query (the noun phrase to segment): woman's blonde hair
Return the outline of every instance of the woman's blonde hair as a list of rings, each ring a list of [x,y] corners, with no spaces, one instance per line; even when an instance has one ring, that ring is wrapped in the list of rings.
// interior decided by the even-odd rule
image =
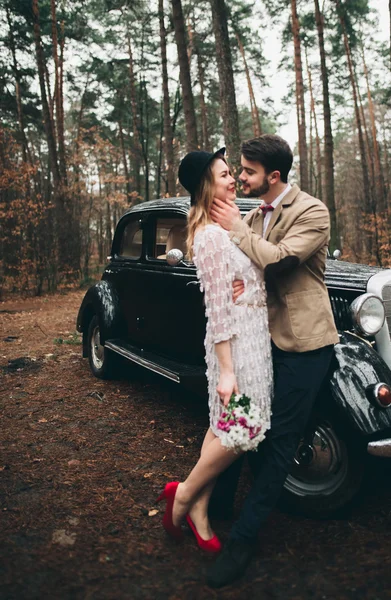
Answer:
[[[188,215],[187,230],[187,238],[186,242],[188,259],[192,261],[193,255],[193,244],[196,231],[199,227],[203,227],[209,223],[213,223],[210,214],[210,209],[213,202],[214,194],[214,178],[212,170],[213,165],[218,158],[226,162],[223,156],[219,155],[208,165],[203,174],[202,178],[195,194],[194,203],[191,207]]]

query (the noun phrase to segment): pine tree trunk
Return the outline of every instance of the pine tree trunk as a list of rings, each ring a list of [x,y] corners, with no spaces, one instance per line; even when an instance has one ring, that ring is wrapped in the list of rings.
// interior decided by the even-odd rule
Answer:
[[[64,131],[64,96],[63,91],[64,69],[64,48],[65,44],[64,25],[64,21],[62,20],[60,28],[61,33],[60,42],[60,49],[59,72],[59,87],[60,85],[59,93],[60,103],[59,101],[60,114],[60,118],[61,126],[59,130],[59,147],[64,157],[64,167],[65,183],[67,180],[66,157],[66,153]]]
[[[360,153],[362,165],[364,194],[368,210],[370,207],[370,188],[364,140],[362,129],[362,122],[359,109],[357,89],[354,74],[354,72],[349,43],[347,35],[344,17],[341,10],[340,0],[335,0],[341,25],[343,32],[345,49],[348,65],[352,90],[355,112],[356,123],[358,131],[358,136]]]
[[[370,209],[373,219],[372,228],[373,226],[372,252],[376,257],[378,264],[382,267],[381,246],[379,228],[380,225],[376,200],[375,180],[374,171],[374,163],[373,156],[367,125],[365,114],[362,102],[361,93],[359,87],[357,74],[354,67],[354,73],[358,97],[360,114],[363,127],[363,134],[370,179],[369,178],[370,184],[371,196]]]
[[[315,101],[313,93],[312,79],[312,75],[309,66],[307,48],[305,48],[306,65],[307,69],[308,78],[310,95],[311,103],[311,112],[313,119],[315,132],[316,154],[317,169],[316,172],[316,189],[314,193],[316,197],[322,200],[323,183],[322,180],[322,164],[321,157],[320,140],[318,130],[317,119],[315,107]],[[313,169],[312,158],[310,161],[311,169]],[[312,145],[312,138],[311,143]]]
[[[140,84],[141,103],[140,108],[140,122],[142,134],[141,138],[144,167],[144,198],[146,202],[150,199],[149,195],[150,191],[149,180],[149,174],[150,170],[149,163],[149,152],[150,134],[149,121],[148,98],[148,94],[145,79],[143,74]]]
[[[159,145],[158,160],[156,178],[156,197],[158,198],[162,197],[161,187],[161,183],[162,179],[164,179],[165,185],[165,190],[163,193],[165,196],[168,191],[168,180],[163,178],[162,174],[163,152],[164,123],[164,117],[163,113],[164,113],[163,103],[161,103],[161,117],[160,128]]]
[[[32,164],[32,158],[24,128],[24,121],[22,104],[20,80],[20,73],[17,62],[14,36],[13,32],[10,12],[8,7],[6,7],[6,15],[9,28],[9,38],[12,57],[12,68],[15,79],[15,93],[17,109],[19,130],[20,132],[22,143],[22,154],[24,162]]]
[[[387,144],[386,129],[384,116],[383,114],[382,129],[383,134],[382,138],[383,146],[384,164],[385,170],[384,168],[385,180],[385,188],[386,202],[388,207],[388,201],[389,191],[391,188],[390,176],[389,175],[390,173],[389,162]]]
[[[313,122],[312,105],[311,101],[310,120],[310,143],[308,161],[308,176],[309,188],[308,190],[312,197],[314,195],[314,178],[315,180],[314,171],[314,141]]]
[[[204,67],[200,50],[196,39],[195,46],[195,51],[197,59],[197,66],[198,76],[200,87],[200,98],[201,120],[201,136],[200,145],[203,150],[211,151],[210,144],[208,122],[208,118],[207,107],[205,99],[205,74]]]
[[[32,0],[32,9],[34,28],[35,49],[38,72],[41,97],[44,125],[48,148],[51,169],[52,171],[54,186],[59,187],[61,183],[60,174],[58,166],[57,153],[55,139],[53,122],[51,116],[46,92],[45,79],[45,62],[42,47],[40,30],[38,0]]]
[[[131,189],[130,184],[129,173],[126,155],[125,145],[124,140],[122,124],[120,120],[118,123],[120,143],[122,156],[124,170],[126,182],[126,189],[127,199],[128,205],[132,203]]]
[[[243,44],[239,35],[238,31],[234,28],[236,37],[238,44],[239,50],[242,57],[244,67],[246,76],[250,99],[250,103],[253,126],[254,137],[259,137],[262,133],[261,123],[258,108],[256,102],[249,70],[245,55]]]
[[[363,44],[361,47],[364,72],[367,88],[368,105],[371,124],[372,139],[373,147],[373,156],[374,178],[376,197],[376,203],[379,211],[383,211],[387,209],[385,195],[384,184],[382,176],[379,148],[377,137],[377,133],[374,110],[371,92],[369,84],[368,72],[365,57]]]
[[[133,164],[134,180],[136,191],[141,195],[141,179],[140,175],[141,161],[141,157],[142,153],[140,135],[140,126],[138,114],[136,85],[133,64],[133,54],[131,40],[129,31],[128,29],[127,34],[128,57],[129,57],[128,65],[129,71],[129,86],[132,116],[133,142]]]
[[[50,0],[52,27],[52,45],[54,64],[55,88],[54,96],[56,111],[56,127],[58,139],[58,150],[59,168],[63,182],[66,184],[67,175],[66,170],[65,144],[64,137],[64,127],[62,109],[62,105],[63,105],[61,96],[62,84],[60,76],[60,71],[62,71],[58,55],[58,42],[57,29],[56,6],[55,0]]]
[[[164,147],[166,163],[167,185],[167,191],[170,196],[175,196],[176,190],[176,175],[174,165],[173,134],[171,122],[170,109],[170,103],[168,83],[167,61],[166,40],[166,30],[164,20],[164,13],[163,0],[159,0],[160,44],[161,49],[162,71],[163,105],[164,139]]]
[[[323,98],[324,136],[324,179],[325,201],[330,213],[331,231],[330,248],[333,250],[339,247],[340,243],[337,226],[335,199],[334,172],[334,153],[333,138],[331,124],[331,114],[329,96],[329,92],[328,73],[326,63],[326,57],[324,41],[324,18],[319,7],[319,0],[314,0],[315,4],[315,16],[318,35],[320,58]]]
[[[300,27],[297,12],[296,0],[291,0],[292,29],[294,45],[294,62],[295,68],[296,90],[297,115],[298,123],[298,137],[300,164],[300,181],[301,189],[305,191],[309,190],[308,171],[308,153],[306,137],[306,129],[305,106],[304,90],[302,66],[301,56]]]
[[[228,30],[227,13],[227,9],[224,0],[211,0],[212,8],[213,27],[216,44],[216,52],[219,80],[221,111],[225,141],[227,149],[228,159],[235,173],[239,167],[240,163],[240,143],[239,122],[235,91],[231,52]]]
[[[390,61],[391,59],[391,0],[389,0],[389,8],[390,24]]]
[[[348,64],[353,99],[354,103],[355,117],[358,137],[359,149],[361,160],[363,183],[363,209],[368,214],[372,214],[371,190],[370,186],[367,160],[363,130],[362,120],[359,107],[359,101],[355,77],[349,42],[346,29],[344,17],[341,8],[340,0],[335,0],[337,11],[342,29],[343,33],[345,51]],[[363,259],[367,260],[370,258],[372,241],[370,234],[363,237],[363,245],[366,255]]]
[[[171,0],[172,4],[173,20],[178,56],[180,81],[182,90],[183,107],[184,111],[186,135],[186,147],[188,152],[198,149],[198,144],[196,120],[193,95],[191,83],[190,69],[186,45],[185,26],[182,8],[181,0]]]

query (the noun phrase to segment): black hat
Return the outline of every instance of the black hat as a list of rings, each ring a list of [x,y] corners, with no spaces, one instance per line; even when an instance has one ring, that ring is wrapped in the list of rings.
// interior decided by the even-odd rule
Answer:
[[[187,154],[183,159],[180,164],[178,172],[178,177],[181,184],[191,195],[191,205],[195,204],[195,193],[201,180],[203,173],[212,160],[219,157],[223,157],[225,154],[226,148],[224,147],[214,153],[203,151],[193,151]]]

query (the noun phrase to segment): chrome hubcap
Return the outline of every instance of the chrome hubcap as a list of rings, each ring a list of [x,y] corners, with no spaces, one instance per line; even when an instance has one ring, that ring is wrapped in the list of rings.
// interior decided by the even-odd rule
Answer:
[[[93,331],[91,339],[91,352],[92,360],[94,365],[97,369],[101,369],[103,365],[104,355],[104,347],[100,343],[100,333],[99,326],[96,326]]]
[[[325,422],[317,425],[312,440],[302,440],[297,450],[292,470],[285,483],[285,488],[296,495],[328,495],[333,493],[340,485],[347,473],[348,459],[345,445],[338,437],[331,425]]]

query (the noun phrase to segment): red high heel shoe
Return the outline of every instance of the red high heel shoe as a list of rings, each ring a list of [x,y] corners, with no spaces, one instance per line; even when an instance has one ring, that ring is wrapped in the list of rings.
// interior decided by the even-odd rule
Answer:
[[[171,482],[165,485],[163,492],[159,496],[156,501],[156,503],[162,501],[160,500],[166,499],[166,507],[162,522],[164,528],[169,535],[178,542],[182,540],[184,536],[183,532],[180,526],[175,526],[172,519],[173,506],[176,492],[179,484],[179,482]]]
[[[188,524],[192,530],[196,538],[199,547],[203,550],[210,553],[217,553],[221,551],[222,545],[220,541],[215,534],[210,540],[205,540],[199,535],[197,530],[190,516],[187,513],[186,518]]]

